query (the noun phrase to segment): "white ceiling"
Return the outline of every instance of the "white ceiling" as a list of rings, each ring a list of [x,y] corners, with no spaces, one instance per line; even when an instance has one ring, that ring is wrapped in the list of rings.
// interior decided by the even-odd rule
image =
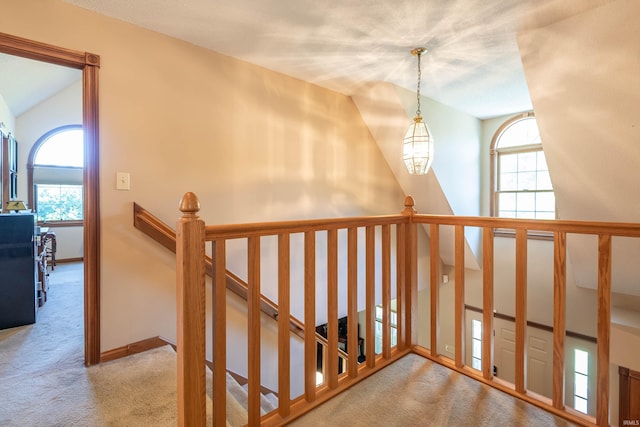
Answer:
[[[82,72],[78,70],[0,53],[0,93],[16,118],[28,110],[81,78]]]
[[[349,95],[356,94],[362,86],[375,81],[387,81],[412,90],[416,90],[417,64],[409,50],[422,45],[429,50],[423,57],[422,94],[482,119],[532,109],[516,41],[516,32],[546,25],[615,0],[345,0],[332,2],[325,0],[233,0],[62,0],[69,3],[146,28]],[[0,54],[0,91],[16,117],[79,78],[79,71]]]
[[[480,118],[486,118],[531,109],[531,104],[516,42],[516,31],[540,27],[612,1],[606,0],[346,0],[337,1],[317,0],[135,0],[63,0],[69,3],[146,28],[349,95],[355,94],[362,85],[372,81],[387,81],[412,90],[416,90],[417,68],[416,59],[409,54],[412,47],[425,46],[429,51],[423,58],[422,92],[429,97]]]

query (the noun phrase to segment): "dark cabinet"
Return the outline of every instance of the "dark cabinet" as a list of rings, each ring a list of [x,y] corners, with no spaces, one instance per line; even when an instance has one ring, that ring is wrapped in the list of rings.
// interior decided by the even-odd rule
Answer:
[[[34,254],[34,214],[0,214],[0,329],[35,323],[37,307],[36,300],[36,266]]]

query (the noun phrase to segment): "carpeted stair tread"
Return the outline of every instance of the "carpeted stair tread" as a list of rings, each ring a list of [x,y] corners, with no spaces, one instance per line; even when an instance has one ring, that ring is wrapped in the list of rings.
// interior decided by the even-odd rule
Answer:
[[[274,393],[269,393],[263,396],[272,404],[272,409],[276,409],[277,408],[279,403],[278,398]]]

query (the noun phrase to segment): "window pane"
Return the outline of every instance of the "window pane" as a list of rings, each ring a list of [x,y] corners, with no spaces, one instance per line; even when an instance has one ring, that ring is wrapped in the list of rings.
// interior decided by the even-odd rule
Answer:
[[[576,348],[574,352],[575,356],[575,366],[574,371],[580,373],[584,375],[588,375],[588,352],[577,349]]]
[[[586,399],[588,396],[588,377],[585,375],[576,372],[574,381],[575,387],[575,395]]]
[[[546,158],[543,151],[538,151],[536,152],[537,158],[537,170],[539,171],[543,171],[548,170],[547,161],[546,163]]]
[[[555,214],[555,197],[554,193],[550,192],[539,192],[535,194],[536,200],[536,210],[539,212],[550,212]]]
[[[476,358],[472,358],[472,368],[476,369],[477,370],[481,370],[481,360]]]
[[[517,193],[517,208],[518,212],[528,211],[533,213],[535,210],[535,197],[536,193],[531,192],[527,193]]]
[[[391,329],[391,346],[393,346],[397,345],[397,329],[393,327]]]
[[[537,144],[540,144],[540,136],[535,117],[528,117],[517,121],[507,127],[499,137],[497,145],[498,148]]]
[[[83,133],[82,129],[69,129],[54,134],[42,143],[35,156],[34,163],[40,165],[50,165],[74,167],[83,167]]]
[[[536,190],[536,171],[532,172],[523,172],[518,174],[518,181],[517,190]]]
[[[480,321],[473,319],[471,323],[472,323],[472,338],[476,339],[481,340],[482,336],[482,324]]]
[[[36,185],[37,209],[38,221],[53,221],[76,220],[82,220],[83,216],[83,204],[82,186],[74,185],[50,185],[40,184]]]
[[[541,190],[551,190],[552,188],[551,180],[548,171],[539,171],[536,175],[536,189]]]
[[[521,172],[533,171],[537,170],[537,152],[526,152],[518,154],[518,171]]]
[[[586,414],[587,412],[587,400],[579,397],[578,396],[574,396],[574,408],[579,411]]]
[[[556,219],[555,212],[541,212],[539,211],[535,213],[535,219],[548,220],[552,220]]]
[[[508,218],[516,218],[516,211],[514,210],[500,210],[499,213],[499,217]]]
[[[513,172],[517,172],[518,168],[518,153],[514,154],[499,154],[500,170],[501,173]]]
[[[482,352],[481,341],[476,339],[472,339],[472,357],[480,359],[482,354]]]
[[[499,179],[498,188],[501,191],[509,191],[518,189],[518,174],[515,172],[511,172],[509,173],[505,173],[501,174]]]
[[[382,315],[383,311],[381,306],[376,306],[375,311],[376,319],[382,319]]]
[[[512,211],[516,211],[516,193],[500,193],[498,197],[498,202],[499,210]]]

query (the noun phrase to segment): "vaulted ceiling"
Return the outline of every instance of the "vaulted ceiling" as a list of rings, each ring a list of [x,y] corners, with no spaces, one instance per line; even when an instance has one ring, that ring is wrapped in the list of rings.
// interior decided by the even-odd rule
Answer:
[[[516,41],[516,33],[521,30],[540,27],[613,1],[609,0],[348,0],[341,1],[311,0],[284,1],[280,0],[179,0],[63,0],[69,3],[143,27],[349,95],[356,94],[361,87],[371,82],[387,81],[412,90],[416,88],[416,60],[409,54],[412,47],[423,46],[428,49],[424,62],[422,90],[426,96],[479,118],[487,118],[532,109]]]

